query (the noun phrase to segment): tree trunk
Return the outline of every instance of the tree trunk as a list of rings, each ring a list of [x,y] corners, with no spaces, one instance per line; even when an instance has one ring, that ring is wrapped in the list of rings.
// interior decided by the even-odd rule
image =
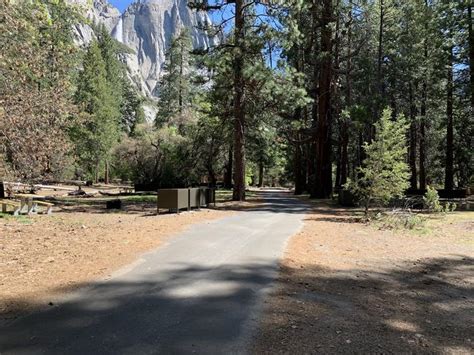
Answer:
[[[244,0],[235,0],[235,29],[234,33],[236,46],[239,50],[235,51],[234,58],[234,160],[235,164],[234,171],[233,201],[245,201],[245,118],[244,95],[244,78],[243,74],[244,62],[243,54],[245,50],[244,45]]]
[[[260,162],[259,165],[259,174],[258,187],[263,187],[264,179],[264,166],[263,162]]]
[[[105,184],[109,184],[110,177],[108,176],[110,175],[109,172],[110,168],[109,167],[109,162],[107,158],[105,161],[105,167],[104,182]]]
[[[96,185],[99,181],[100,167],[100,160],[97,159],[95,164],[94,179],[94,183],[96,183]]]
[[[336,166],[335,183],[335,187],[336,189],[340,189],[341,185],[340,186],[341,171],[342,151],[342,140],[339,133],[339,138],[337,144],[337,149]],[[341,129],[342,128],[338,129],[341,130]]]
[[[342,146],[341,163],[340,184],[341,187],[345,185],[347,183],[348,173],[348,161],[349,163],[348,155],[348,151],[349,137],[347,124],[345,121],[344,123],[342,135]]]
[[[228,160],[226,168],[226,172],[224,178],[224,187],[229,189],[232,188],[232,184],[233,164],[233,151],[232,147],[233,146],[229,147],[228,156]]]
[[[312,198],[329,198],[332,192],[331,133],[331,94],[332,72],[332,32],[330,24],[332,20],[332,0],[324,0],[323,3],[321,25],[321,53],[322,57],[320,65],[318,101],[318,118],[315,147],[316,159],[316,168],[314,186]]]
[[[312,137],[312,141],[308,145],[308,158],[307,162],[308,184],[309,191],[312,198],[315,194],[315,190],[316,186],[315,182],[317,169],[319,169],[316,165],[316,146],[317,138],[316,134],[318,121],[318,110],[319,76],[320,66],[318,62],[318,56],[320,53],[320,42],[318,41],[319,19],[319,10],[316,2],[313,2],[311,14],[312,16],[312,25],[311,44],[310,48],[312,52],[311,60],[312,70],[312,87],[310,93],[310,95],[313,100],[311,110],[307,117],[310,117],[311,121]]]
[[[300,143],[296,143],[295,148],[294,174],[295,184],[295,195],[302,195],[304,190],[303,171],[301,145]]]
[[[296,137],[296,142],[294,148],[294,180],[295,186],[294,195],[302,195],[306,188],[306,175],[307,167],[305,166],[306,162],[304,158],[305,153],[304,150],[307,145],[300,143],[301,138],[301,134],[297,131],[295,135]],[[298,42],[294,44],[296,55],[294,59],[295,68],[297,72],[304,72],[306,56],[306,49]],[[304,121],[307,119],[306,110],[300,107],[295,109],[294,116],[294,121]],[[298,13],[298,28],[302,31],[304,28],[304,24],[301,20],[300,13]]]
[[[417,140],[416,117],[416,107],[414,97],[413,83],[409,83],[409,88],[410,113],[410,138],[409,161],[410,169],[411,173],[410,180],[410,189],[417,189],[417,169],[416,162],[417,154],[416,156],[417,148]]]
[[[336,122],[339,122],[338,129],[339,127],[339,136],[337,150],[337,156],[336,175],[335,184],[338,189],[343,185],[341,183],[342,179],[343,161],[342,155],[343,135],[345,120],[341,120],[341,97],[338,86],[339,80],[339,74],[340,65],[339,61],[340,47],[340,15],[336,17],[335,37],[334,60],[336,70],[333,76],[332,81],[332,98],[334,98],[334,117],[331,118]],[[336,5],[336,13],[339,11],[340,0],[337,0]]]
[[[346,105],[349,110],[351,110],[352,104],[352,57],[351,53],[352,43],[352,6],[349,10],[349,19],[347,31],[347,47],[347,63],[346,86]],[[349,135],[349,126],[350,122],[347,122],[346,117],[343,123],[341,135],[342,141],[341,164],[340,182],[340,186],[344,186],[347,182],[348,174],[348,167],[349,159],[348,155]]]
[[[380,0],[380,10],[379,8],[380,14],[379,24],[378,45],[377,70],[377,82],[380,95],[381,93],[382,95],[382,72],[383,50],[383,45],[384,21],[385,11],[384,4],[384,0]]]
[[[426,157],[426,150],[425,146],[426,142],[426,128],[427,94],[427,74],[426,69],[423,76],[422,91],[422,95],[420,111],[420,119],[419,142],[419,171],[420,189],[425,191],[426,187],[426,171],[425,167]],[[425,14],[424,26],[426,39],[425,37],[424,42],[424,62],[426,67],[429,59],[428,56],[428,19]],[[425,11],[427,14],[429,5],[428,0],[425,0]]]
[[[419,144],[419,171],[420,189],[422,190],[426,189],[426,174],[425,165],[426,155],[425,151],[426,119],[426,115],[427,93],[427,86],[426,81],[424,81],[422,91],[422,99],[420,111],[420,122],[419,139],[420,137]]]
[[[383,82],[382,70],[383,58],[383,45],[384,37],[385,15],[385,4],[384,0],[380,0],[379,14],[380,13],[378,38],[377,51],[377,89],[376,101],[374,106],[375,108],[373,112],[373,122],[371,123],[377,122],[382,112],[382,107],[384,99],[385,94],[385,90]],[[375,135],[375,127],[371,124],[367,127],[368,137],[368,141],[371,142]]]
[[[179,114],[183,114],[183,90],[182,92],[183,85],[184,65],[184,47],[183,49],[184,44],[180,42],[180,53],[179,74],[179,78],[178,99],[178,106]]]
[[[215,172],[212,165],[208,165],[208,175],[209,183],[211,187],[215,187],[217,184],[217,180]]]
[[[359,129],[358,140],[358,166],[361,167],[365,159],[365,151],[363,147],[364,141],[363,133],[363,129],[361,128]]]
[[[471,96],[471,115],[473,115],[474,113],[474,35],[472,27],[472,2],[470,5],[469,2],[467,6],[468,10],[468,22],[469,44],[469,52],[470,74]]]
[[[449,50],[448,72],[447,83],[447,112],[446,110],[447,118],[446,145],[445,173],[445,190],[452,190],[454,186],[454,158],[453,125],[453,62],[454,58],[453,53],[453,47],[451,46]]]

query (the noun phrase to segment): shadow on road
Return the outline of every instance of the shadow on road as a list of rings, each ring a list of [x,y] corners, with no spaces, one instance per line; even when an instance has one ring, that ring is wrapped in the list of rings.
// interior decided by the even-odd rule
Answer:
[[[14,321],[0,329],[0,353],[18,352],[101,353],[152,353],[161,352],[165,353],[188,352],[201,349],[218,351],[231,348],[245,332],[245,325],[252,320],[247,317],[253,310],[256,290],[269,286],[276,276],[274,267],[260,263],[245,267],[229,265],[214,269],[188,265],[179,265],[178,270],[165,276],[143,275],[143,281],[119,281],[99,282],[83,285],[85,289],[79,293],[80,297],[75,297],[49,309]]]
[[[258,337],[255,352],[264,353],[270,350],[287,353],[329,353],[444,352],[447,348],[472,351],[473,315],[473,289],[468,280],[473,274],[474,259],[464,256],[454,256],[450,258],[441,258],[369,274],[362,270],[283,269],[280,282],[283,288],[273,294],[263,322],[263,331]],[[190,264],[179,266],[179,270],[159,278],[143,274],[143,281],[98,282],[86,285],[81,298],[73,298],[47,310],[13,322],[0,330],[0,352],[97,353],[173,353],[211,351],[218,353],[232,351],[232,346],[254,320],[250,319],[252,298],[257,288],[269,286],[275,275],[271,266],[260,260],[246,266],[225,265],[214,269],[200,267]]]

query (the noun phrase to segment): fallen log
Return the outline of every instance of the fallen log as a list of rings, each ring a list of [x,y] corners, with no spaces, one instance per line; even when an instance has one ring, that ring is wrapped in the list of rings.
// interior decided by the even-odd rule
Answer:
[[[33,184],[34,185],[21,183],[11,182],[4,182],[5,185],[9,185],[11,187],[15,187],[30,188],[32,187],[36,189],[47,189],[51,190],[68,191],[76,191],[76,189],[72,188],[64,187],[53,185]]]

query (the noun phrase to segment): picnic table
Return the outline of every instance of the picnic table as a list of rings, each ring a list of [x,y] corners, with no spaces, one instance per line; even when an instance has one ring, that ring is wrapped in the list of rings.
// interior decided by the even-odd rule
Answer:
[[[46,210],[46,214],[52,214],[52,208],[54,204],[41,200],[41,197],[33,194],[15,194],[13,197],[20,200],[20,212],[26,209],[26,213],[30,214],[38,211],[38,206],[43,206]]]
[[[20,202],[14,200],[6,199],[0,199],[0,201],[1,209],[2,213],[6,213],[8,207],[12,207],[13,209],[13,214],[14,216],[18,216],[19,215],[21,210],[21,206]]]
[[[134,191],[134,187],[130,186],[119,186],[119,190],[121,194],[122,192],[126,193],[133,193]]]
[[[13,209],[13,215],[18,216],[24,209],[29,214],[37,211],[39,206],[44,207],[46,215],[52,213],[53,204],[45,201],[42,201],[40,196],[32,194],[14,194],[13,199],[5,197],[5,182],[0,181],[0,204],[2,213],[6,213],[9,207]]]

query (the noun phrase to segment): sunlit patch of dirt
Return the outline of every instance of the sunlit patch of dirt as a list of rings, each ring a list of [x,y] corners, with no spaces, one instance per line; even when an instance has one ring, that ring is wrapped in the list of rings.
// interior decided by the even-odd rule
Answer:
[[[205,209],[198,211],[155,216],[155,206],[151,207],[141,213],[123,212],[107,213],[104,207],[97,211],[93,208],[83,213],[72,211],[55,213],[51,216],[39,215],[31,217],[11,218],[0,219],[0,313],[4,319],[15,317],[36,307],[47,306],[55,290],[73,289],[79,285],[108,275],[115,270],[133,261],[142,253],[158,247],[171,237],[197,223],[204,223],[230,215],[232,211],[209,210]]]
[[[474,214],[465,212],[434,219],[428,222],[429,233],[417,234],[410,231],[386,231],[358,222],[353,210],[339,209],[331,204],[318,202],[313,212],[307,215],[303,230],[292,238],[282,262],[278,286],[268,298],[253,349],[254,353],[322,353],[474,353],[474,329],[471,318],[474,307],[474,237],[469,229],[474,219]]]

